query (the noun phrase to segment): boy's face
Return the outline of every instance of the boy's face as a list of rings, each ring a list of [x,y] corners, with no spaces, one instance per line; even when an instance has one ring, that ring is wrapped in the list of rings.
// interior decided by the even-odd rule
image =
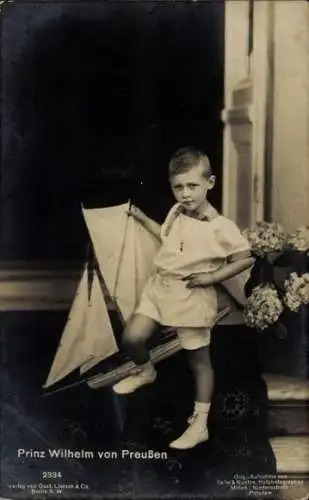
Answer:
[[[203,211],[207,205],[207,192],[214,187],[215,181],[215,177],[211,176],[207,179],[204,174],[203,166],[198,165],[187,172],[175,175],[170,179],[172,191],[177,201],[188,211]]]

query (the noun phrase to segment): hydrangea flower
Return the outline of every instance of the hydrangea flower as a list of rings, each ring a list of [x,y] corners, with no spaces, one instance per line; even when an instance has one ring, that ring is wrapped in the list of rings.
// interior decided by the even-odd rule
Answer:
[[[281,251],[285,245],[286,241],[286,235],[282,227],[279,223],[270,223],[263,221],[257,223],[255,227],[251,229],[245,229],[243,233],[248,240],[251,246],[252,251],[258,256],[263,257],[269,253],[274,252]]]
[[[261,330],[265,329],[276,322],[283,311],[283,305],[280,299],[277,291],[274,286],[267,284],[265,285],[259,285],[253,288],[252,292],[248,299],[247,303],[244,310],[244,319],[247,326]]]
[[[287,307],[294,312],[298,312],[301,305],[304,304],[309,304],[309,273],[306,273],[299,277],[294,271],[284,283],[285,294],[284,298],[284,302]]]
[[[287,242],[293,249],[303,252],[307,252],[309,249],[309,226],[301,226],[292,234],[288,237]]]

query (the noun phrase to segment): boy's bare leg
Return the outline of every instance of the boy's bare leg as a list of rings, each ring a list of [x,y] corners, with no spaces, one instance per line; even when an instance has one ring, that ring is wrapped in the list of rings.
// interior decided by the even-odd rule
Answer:
[[[146,343],[153,334],[157,324],[154,320],[146,316],[139,314],[134,314],[127,323],[122,335],[122,340],[124,348],[136,365],[143,365],[149,361],[149,354],[146,348]]]
[[[187,449],[192,448],[198,444],[207,440],[208,439],[207,420],[214,383],[214,373],[212,369],[208,345],[194,350],[188,350],[189,363],[193,373],[195,381],[195,400],[193,416],[188,420],[189,425],[181,437],[171,443],[170,442],[170,447],[178,449]]]
[[[195,401],[203,403],[210,403],[213,391],[214,381],[214,374],[211,362],[209,350],[209,346],[205,346],[195,350],[187,351],[190,365],[192,371],[194,376],[195,382]]]
[[[119,394],[126,394],[134,392],[137,389],[142,386],[153,382],[156,377],[156,372],[153,365],[150,360],[149,354],[146,348],[146,342],[152,335],[156,327],[156,322],[150,318],[139,314],[135,314],[128,323],[123,333],[123,344],[124,348],[136,365],[136,370],[130,375],[113,386],[113,390]]]

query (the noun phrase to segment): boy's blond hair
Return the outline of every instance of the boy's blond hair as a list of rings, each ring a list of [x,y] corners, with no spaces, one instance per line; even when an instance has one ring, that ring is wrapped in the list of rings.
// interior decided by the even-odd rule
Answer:
[[[176,175],[184,173],[189,171],[193,168],[195,168],[200,165],[203,165],[204,175],[208,180],[212,174],[212,170],[210,162],[208,157],[205,153],[200,150],[190,147],[184,147],[186,148],[181,148],[175,152],[171,158],[168,166],[169,174],[170,179]]]

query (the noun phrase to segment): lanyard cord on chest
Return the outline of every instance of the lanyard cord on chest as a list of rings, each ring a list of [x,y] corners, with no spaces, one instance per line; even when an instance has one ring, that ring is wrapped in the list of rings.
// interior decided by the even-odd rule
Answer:
[[[178,206],[171,215],[168,221],[164,232],[164,236],[166,237],[168,236],[175,221],[180,214],[182,214],[187,215],[184,209],[180,206]],[[193,217],[189,215],[188,216],[195,220],[205,221],[209,221],[209,217],[207,215],[203,214],[202,215],[195,217]],[[184,249],[184,240],[180,239],[179,247],[179,251],[182,253]]]

